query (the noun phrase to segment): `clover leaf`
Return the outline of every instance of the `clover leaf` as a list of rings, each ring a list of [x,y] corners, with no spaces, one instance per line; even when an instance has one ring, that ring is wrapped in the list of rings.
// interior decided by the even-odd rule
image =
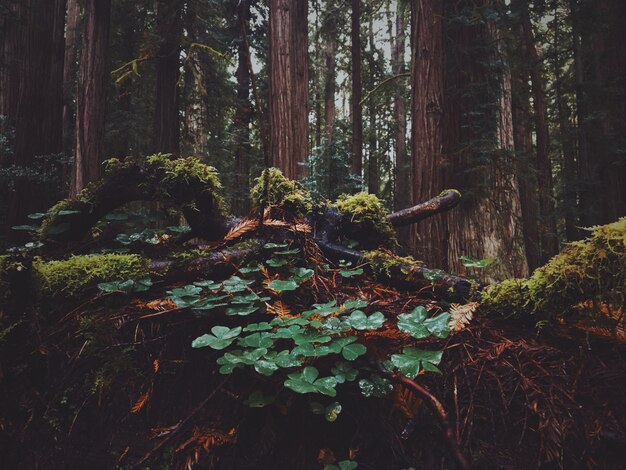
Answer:
[[[361,379],[359,382],[359,386],[361,390],[361,394],[366,397],[370,397],[381,398],[385,397],[393,388],[393,386],[390,381],[376,374],[372,374],[369,379]]]
[[[314,366],[308,366],[300,371],[289,374],[287,379],[284,383],[285,386],[298,393],[306,394],[307,393],[321,393],[332,397],[336,397],[336,392],[335,387],[337,384],[335,377],[330,377],[318,378],[319,372]]]
[[[338,383],[343,383],[347,381],[351,381],[355,380],[358,374],[358,370],[352,367],[350,363],[342,361],[335,363],[335,366],[330,370],[334,375]]]
[[[369,304],[369,302],[363,299],[353,299],[345,302],[344,301],[343,308],[346,309],[355,309],[367,307]]]
[[[291,279],[287,280],[275,280],[269,283],[268,286],[271,289],[279,292],[296,290],[298,288],[298,284],[294,280]]]
[[[422,350],[410,347],[403,349],[402,354],[395,354],[391,356],[391,363],[401,371],[405,375],[411,379],[415,378],[421,371],[440,372],[436,366],[440,363],[443,352],[441,351],[434,351]]]
[[[211,334],[205,334],[195,339],[192,343],[192,347],[196,348],[209,347],[213,349],[220,350],[224,349],[229,346],[242,331],[242,327],[229,328],[225,326],[214,326],[211,330]]]
[[[353,328],[357,330],[375,330],[381,327],[385,321],[384,315],[380,312],[376,312],[368,317],[363,311],[359,310],[354,310],[346,320],[347,323]]]

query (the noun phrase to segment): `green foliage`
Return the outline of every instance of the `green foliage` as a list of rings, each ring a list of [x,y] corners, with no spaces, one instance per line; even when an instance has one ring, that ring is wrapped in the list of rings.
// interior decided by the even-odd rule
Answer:
[[[278,168],[271,168],[263,172],[261,176],[255,179],[255,183],[251,190],[251,197],[254,205],[258,207],[278,206],[283,208],[300,216],[304,215],[312,210],[313,204],[310,193],[304,189],[299,183],[286,178]]]
[[[205,334],[195,339],[192,343],[192,347],[197,348],[210,347],[217,350],[222,350],[229,346],[238,337],[242,330],[242,327],[231,328],[220,326],[216,326],[211,329],[211,334]]]
[[[358,463],[354,461],[350,460],[343,460],[345,461],[341,461],[336,465],[326,465],[324,466],[324,470],[353,470],[357,468],[358,467]]]
[[[342,234],[357,241],[365,248],[371,249],[380,246],[393,247],[397,245],[395,230],[387,220],[387,212],[384,208],[381,201],[374,195],[361,192],[354,195],[349,195],[345,194],[340,196],[334,204],[342,216]]]
[[[524,316],[530,314],[535,314],[537,320],[558,317],[578,308],[578,303],[590,300],[599,303],[622,305],[626,289],[626,218],[622,218],[615,222],[607,225],[590,228],[591,236],[583,241],[571,243],[545,265],[535,271],[528,280],[507,280],[494,285],[483,291],[481,310],[488,312],[496,312],[503,315]]]
[[[409,266],[413,266],[420,263],[411,257],[404,257],[398,256],[386,250],[372,250],[365,252],[363,258],[370,266],[374,273],[385,276],[389,276],[392,268],[398,268],[403,269]]]
[[[146,277],[141,279],[135,280],[130,279],[123,281],[120,280],[102,283],[99,283],[97,287],[101,291],[109,293],[114,292],[122,292],[127,294],[133,292],[144,292],[149,290],[152,285],[151,279]]]
[[[427,311],[424,306],[419,306],[409,313],[403,313],[398,316],[398,329],[403,332],[407,333],[417,339],[421,339],[426,338],[432,335],[438,338],[447,338],[450,333],[449,323],[450,315],[446,312],[442,313],[435,317],[431,318],[427,318]]]
[[[150,261],[135,254],[101,254],[95,255],[73,256],[66,260],[52,261],[45,262],[38,258],[33,261],[33,268],[35,283],[40,293],[68,296],[78,295],[87,289],[95,286],[99,283],[105,283],[120,279],[135,280],[145,279],[149,274]]]
[[[415,378],[421,371],[436,372],[440,372],[437,367],[442,359],[442,351],[434,351],[422,350],[410,347],[411,348],[404,348],[401,354],[393,354],[391,357],[391,363],[401,371],[405,375],[411,379]]]

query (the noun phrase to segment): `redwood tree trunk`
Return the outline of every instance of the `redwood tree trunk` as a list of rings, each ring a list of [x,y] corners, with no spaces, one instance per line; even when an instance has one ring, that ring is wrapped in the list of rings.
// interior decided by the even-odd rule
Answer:
[[[51,0],[44,2],[32,0],[9,2],[0,20],[0,115],[6,116],[8,126],[14,133],[13,149],[8,155],[0,155],[0,165],[14,165],[17,173],[41,170],[35,157],[60,153],[62,149],[62,133],[64,30],[65,0]],[[45,184],[25,176],[17,176],[14,180],[14,189],[9,193],[6,224],[11,239],[16,239],[17,232],[10,231],[10,226],[27,223],[26,214],[44,209],[51,199],[56,196]]]
[[[80,67],[77,98],[76,135],[76,147],[72,183],[70,192],[73,197],[89,183],[98,179],[101,173],[101,164],[104,158],[105,109],[106,105],[107,85],[109,78],[108,56],[111,0],[86,0],[84,10],[84,37]]]
[[[361,0],[352,0],[351,25],[351,56],[352,72],[351,76],[352,82],[351,103],[352,145],[351,168],[353,174],[361,179],[362,176],[363,148],[363,129],[361,100],[362,96],[361,67],[361,30],[360,26],[361,22]]]
[[[303,173],[304,169],[299,163],[304,163],[308,155],[308,6],[307,0],[270,0],[270,101],[269,106],[270,138],[270,149],[273,165],[281,170],[286,177],[294,179]]]
[[[412,202],[427,200],[435,196],[444,189],[443,174],[441,170],[442,156],[442,139],[445,62],[444,57],[444,33],[443,4],[438,0],[419,0],[412,3],[412,40],[411,44],[412,58],[412,102],[411,106],[412,116]],[[444,268],[447,266],[447,249],[445,220],[439,215],[411,227],[411,241],[427,264]]]
[[[549,130],[547,106],[542,74],[542,61],[537,52],[533,28],[530,18],[527,2],[519,0],[515,0],[513,4],[518,10],[521,16],[521,22],[523,34],[523,39],[525,43],[524,51],[529,68],[532,87],[535,127],[540,217],[541,257],[543,264],[558,252],[558,241],[553,192],[552,167],[549,152]]]
[[[406,136],[406,102],[404,94],[404,87],[402,87],[394,99],[395,135],[395,140],[396,166],[395,171],[396,175],[395,196],[395,209],[402,209],[407,207],[413,203],[410,196],[410,175],[411,177],[410,164],[407,153]],[[405,7],[398,3],[396,13],[396,32],[395,41],[392,37],[393,44],[392,51],[392,74],[397,75],[405,73],[406,69],[404,60],[404,56],[406,44],[405,19]]]
[[[250,125],[253,115],[250,97],[250,72],[247,64],[250,59],[250,52],[246,39],[248,32],[250,17],[250,0],[241,0],[237,6],[237,14],[242,34],[242,40],[238,48],[238,67],[236,71],[238,103],[234,119],[236,145],[235,156],[235,188],[236,194],[234,208],[236,214],[248,213],[250,207],[248,194],[249,190],[250,148]]]
[[[78,31],[80,19],[80,6],[77,0],[68,0],[66,22],[63,81],[63,150],[67,156],[72,155],[75,149],[74,133],[76,128],[75,121],[75,111],[74,100],[76,92],[76,85],[78,42]]]
[[[180,76],[180,44],[182,32],[182,12],[183,2],[179,0],[159,0],[157,8],[156,29],[160,44],[156,61],[156,105],[153,132],[153,152],[157,152],[178,154],[180,150],[179,92],[178,91],[178,84]]]

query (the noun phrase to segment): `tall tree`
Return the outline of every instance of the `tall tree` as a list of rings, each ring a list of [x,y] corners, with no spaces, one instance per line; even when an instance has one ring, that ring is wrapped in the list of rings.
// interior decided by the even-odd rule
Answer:
[[[422,201],[430,199],[440,193],[444,188],[442,167],[444,95],[445,91],[444,30],[443,3],[437,0],[419,0],[412,3],[412,34],[411,43],[412,61],[411,65],[412,85],[411,109],[412,119],[412,201]],[[411,239],[431,266],[447,266],[447,247],[445,219],[435,216],[417,226],[411,227]]]
[[[178,154],[180,150],[179,94],[178,85],[180,74],[180,61],[182,26],[182,11],[184,3],[182,0],[159,0],[157,4],[156,29],[159,45],[156,61],[156,105],[153,135],[155,152],[173,153]]]
[[[541,260],[545,263],[558,252],[558,238],[556,224],[553,189],[552,166],[549,151],[549,133],[548,114],[542,69],[542,58],[538,55],[536,42],[527,2],[522,0],[513,0],[512,6],[520,16],[523,46],[522,50],[528,67],[532,89],[535,129],[540,217]]]
[[[270,0],[270,87],[269,110],[270,134],[270,151],[274,166],[279,167],[288,178],[296,178],[305,171],[301,163],[305,164],[308,154],[308,0]]]
[[[63,150],[66,155],[72,155],[74,151],[75,113],[74,101],[76,90],[76,81],[79,25],[80,21],[80,6],[78,0],[67,0],[67,8],[65,32],[65,46],[64,59],[63,82]]]
[[[108,58],[109,50],[109,39],[111,0],[86,0],[84,7],[84,26],[82,52],[79,70],[79,76],[77,96],[76,141],[75,161],[73,171],[70,193],[73,197],[89,183],[98,179],[101,173],[101,163],[104,158],[104,140],[107,87],[109,76]]]
[[[362,96],[361,65],[362,58],[361,49],[361,0],[352,0],[351,21],[351,78],[352,82],[351,91],[351,108],[352,142],[351,169],[353,174],[360,178],[362,174],[363,150],[363,133],[362,110],[361,100]]]
[[[378,153],[378,135],[377,120],[378,110],[376,106],[370,105],[368,110],[369,112],[369,128],[367,137],[368,145],[367,178],[367,185],[368,193],[378,195],[380,191],[380,177]],[[370,15],[368,34],[369,50],[368,58],[370,75],[372,76],[377,67],[376,44],[374,34],[374,22],[373,15]]]
[[[35,157],[60,153],[62,149],[62,133],[64,30],[65,0],[38,1],[34,0],[22,0],[9,3],[0,15],[0,115],[6,116],[8,126],[14,131],[13,151],[2,159],[4,165],[13,165],[16,173],[20,175],[14,183],[14,189],[9,198],[8,227],[22,223],[28,213],[43,209],[49,204],[51,196],[43,183],[28,178],[28,171],[38,167]]]
[[[237,81],[237,106],[234,118],[235,137],[236,141],[235,154],[235,184],[237,193],[235,199],[234,210],[238,213],[246,213],[249,209],[249,188],[251,148],[250,143],[250,126],[253,117],[252,104],[250,100],[250,71],[249,67],[250,55],[249,45],[247,40],[251,13],[249,0],[239,0],[236,5],[237,19],[238,25],[241,32],[241,40],[237,48],[238,60],[238,66],[235,73]]]
[[[333,165],[335,124],[336,110],[335,98],[336,100],[336,68],[337,38],[338,34],[337,27],[337,13],[335,10],[333,0],[326,0],[325,7],[320,32],[321,37],[324,44],[324,84],[323,88],[324,102],[324,159],[327,170],[326,194],[330,195],[332,191],[333,177],[332,165]]]
[[[395,170],[395,208],[400,209],[407,207],[411,204],[410,188],[411,174],[407,151],[407,143],[406,126],[407,118],[405,94],[405,89],[402,85],[394,98],[394,122],[395,130],[394,134],[396,163]],[[406,73],[405,61],[406,35],[405,27],[406,7],[402,2],[397,2],[395,30],[395,38],[391,36],[392,46],[392,55],[391,60],[392,72],[396,77]]]

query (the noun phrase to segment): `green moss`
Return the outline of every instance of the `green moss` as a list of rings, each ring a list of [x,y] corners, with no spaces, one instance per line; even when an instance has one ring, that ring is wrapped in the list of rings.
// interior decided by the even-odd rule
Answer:
[[[392,226],[387,219],[387,213],[378,197],[374,195],[361,192],[354,195],[343,195],[339,197],[335,204],[336,207],[342,216],[342,232],[348,237],[356,240],[365,248],[375,248],[379,246],[393,247],[397,246],[396,233]]]
[[[496,311],[506,315],[511,314],[515,315],[534,314],[542,319],[562,316],[577,306],[581,302],[589,300],[623,306],[626,293],[626,217],[614,223],[591,228],[591,236],[586,240],[569,244],[562,252],[554,257],[545,265],[536,270],[528,280],[505,281],[489,288],[482,294],[483,310]]]
[[[35,283],[39,292],[47,295],[51,294],[69,296],[76,295],[88,288],[93,287],[100,282],[131,279],[135,280],[147,276],[149,272],[149,261],[134,254],[101,254],[97,255],[74,256],[66,260],[45,262],[39,259],[34,260],[33,265]]]
[[[386,250],[378,250],[365,251],[363,257],[367,261],[374,273],[382,275],[390,275],[391,268],[396,267],[403,269],[405,269],[409,266],[421,265],[422,263],[409,256],[403,257],[396,255]]]
[[[310,193],[304,189],[298,182],[286,178],[278,168],[271,168],[263,172],[261,176],[255,179],[255,183],[250,192],[253,203],[256,207],[266,207],[270,206],[281,207],[287,211],[292,212],[299,216],[303,216],[312,210],[313,202]],[[267,196],[264,192],[267,185]],[[269,181],[265,180],[269,177]]]

